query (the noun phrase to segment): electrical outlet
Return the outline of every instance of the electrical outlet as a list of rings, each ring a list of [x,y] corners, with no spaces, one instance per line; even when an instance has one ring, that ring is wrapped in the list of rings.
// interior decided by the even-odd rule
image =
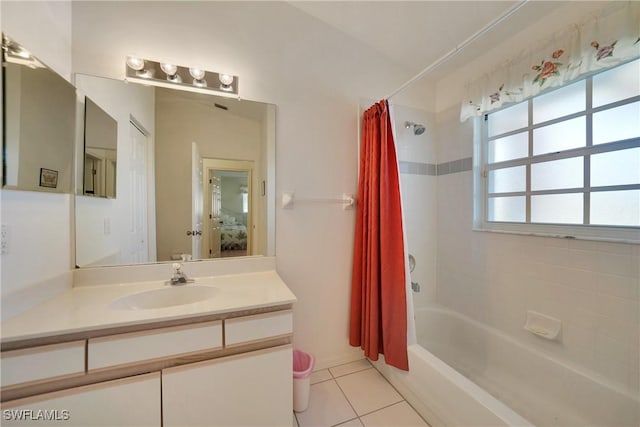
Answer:
[[[2,225],[1,228],[1,254],[8,254],[9,252],[10,235],[9,228],[7,225]]]

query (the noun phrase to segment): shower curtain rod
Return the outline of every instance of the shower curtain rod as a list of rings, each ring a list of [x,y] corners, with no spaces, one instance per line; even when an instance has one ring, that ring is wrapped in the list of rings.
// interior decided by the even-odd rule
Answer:
[[[507,19],[525,5],[530,0],[523,0],[496,19],[478,31],[441,57],[425,68],[393,92],[387,97],[387,100],[391,98],[403,90],[411,84],[428,73],[435,68],[451,59],[469,45],[502,22]]]

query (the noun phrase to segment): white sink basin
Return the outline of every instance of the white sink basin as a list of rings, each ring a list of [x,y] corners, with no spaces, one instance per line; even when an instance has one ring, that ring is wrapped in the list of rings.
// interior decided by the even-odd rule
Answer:
[[[212,298],[217,295],[219,291],[217,288],[203,285],[184,285],[182,286],[174,286],[146,291],[121,297],[113,301],[111,305],[113,308],[120,309],[138,310],[157,309],[189,304],[203,301]]]

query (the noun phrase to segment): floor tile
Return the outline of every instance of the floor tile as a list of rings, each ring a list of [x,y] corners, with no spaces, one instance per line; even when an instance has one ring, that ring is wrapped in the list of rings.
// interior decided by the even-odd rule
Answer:
[[[365,427],[379,427],[388,426],[397,427],[408,426],[406,427],[429,426],[412,407],[408,403],[404,401],[361,417],[361,419]]]
[[[331,380],[311,385],[309,406],[307,410],[296,414],[300,427],[315,426],[331,426],[353,419],[356,415],[349,403],[334,380]]]
[[[345,364],[330,368],[329,369],[334,378],[336,378],[356,372],[371,368],[373,367],[370,362],[366,359],[362,359],[357,361]]]
[[[335,427],[362,427],[363,425],[360,420],[360,419],[357,418],[341,424]]]
[[[337,378],[336,381],[359,416],[385,407],[403,400],[402,396],[391,386],[377,370],[373,369],[369,369]]]
[[[329,380],[333,378],[331,374],[328,369],[325,369],[314,372],[312,372],[310,379],[310,384],[315,384],[324,381]]]

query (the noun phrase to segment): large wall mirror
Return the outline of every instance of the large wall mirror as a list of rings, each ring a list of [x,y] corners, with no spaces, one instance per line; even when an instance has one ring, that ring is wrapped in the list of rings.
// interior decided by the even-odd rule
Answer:
[[[100,266],[259,255],[274,255],[275,159],[275,105],[171,89],[153,87],[85,75],[76,75],[75,81],[78,91],[116,121],[117,152],[115,198],[87,197],[81,188],[76,188],[76,263],[78,267]],[[77,169],[76,181],[79,185],[86,177]]]
[[[74,87],[65,79],[47,67],[34,57],[22,46],[3,34],[3,121],[4,125],[2,166],[3,188],[60,193],[73,193],[73,160],[76,132],[76,92]]]

